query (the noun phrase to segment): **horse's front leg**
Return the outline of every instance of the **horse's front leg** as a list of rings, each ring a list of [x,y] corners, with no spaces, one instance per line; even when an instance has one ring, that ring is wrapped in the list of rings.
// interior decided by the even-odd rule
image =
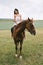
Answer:
[[[20,58],[22,58],[22,42],[20,42]]]
[[[18,56],[17,52],[18,48],[18,44],[16,42],[15,47],[16,52],[14,53],[16,53],[15,56],[17,57]]]

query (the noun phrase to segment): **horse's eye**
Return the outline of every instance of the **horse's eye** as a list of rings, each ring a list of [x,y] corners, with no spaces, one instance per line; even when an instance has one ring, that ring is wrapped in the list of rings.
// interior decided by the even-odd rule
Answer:
[[[33,24],[30,24],[30,27],[33,28]]]

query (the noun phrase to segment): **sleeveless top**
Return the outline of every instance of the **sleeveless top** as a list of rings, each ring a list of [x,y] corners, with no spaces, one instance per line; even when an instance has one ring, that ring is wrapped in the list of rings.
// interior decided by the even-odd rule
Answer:
[[[21,22],[20,17],[21,16],[16,16],[16,22],[14,22],[13,26],[14,26],[20,23]]]
[[[20,16],[16,16],[17,25],[19,22],[20,24]]]

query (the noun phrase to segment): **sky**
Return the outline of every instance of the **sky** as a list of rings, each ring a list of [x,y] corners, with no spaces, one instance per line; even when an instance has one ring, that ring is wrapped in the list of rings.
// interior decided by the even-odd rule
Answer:
[[[14,17],[14,16],[13,12],[15,8],[17,8],[22,16],[23,19],[25,19],[29,17],[30,18],[39,19],[43,19],[43,0],[0,0],[0,18],[8,18],[13,19]]]

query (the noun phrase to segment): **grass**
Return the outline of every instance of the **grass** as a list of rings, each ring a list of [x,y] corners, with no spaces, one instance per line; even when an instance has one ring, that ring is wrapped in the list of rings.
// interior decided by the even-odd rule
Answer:
[[[37,32],[36,36],[32,36],[31,34],[26,31],[26,37],[23,44],[23,48],[22,53],[23,59],[21,61],[20,59],[15,57],[15,46],[13,40],[11,36],[10,30],[0,30],[0,65],[43,65],[43,30],[39,28],[38,30],[37,28]]]
[[[0,30],[6,30],[11,29],[12,25],[13,27],[14,22],[11,20],[12,21],[8,20],[0,20]]]
[[[11,36],[10,29],[12,27],[13,23],[12,20],[10,23],[10,20],[4,21],[6,20],[0,20],[0,65],[43,65],[43,20],[41,21],[39,21],[35,22],[36,31],[36,33],[37,31],[36,36],[31,35],[31,34],[26,31],[26,38],[24,40],[23,46],[22,55],[23,57],[21,61],[20,59],[15,57],[15,47],[14,42]],[[9,21],[9,22],[8,23],[8,21]]]

